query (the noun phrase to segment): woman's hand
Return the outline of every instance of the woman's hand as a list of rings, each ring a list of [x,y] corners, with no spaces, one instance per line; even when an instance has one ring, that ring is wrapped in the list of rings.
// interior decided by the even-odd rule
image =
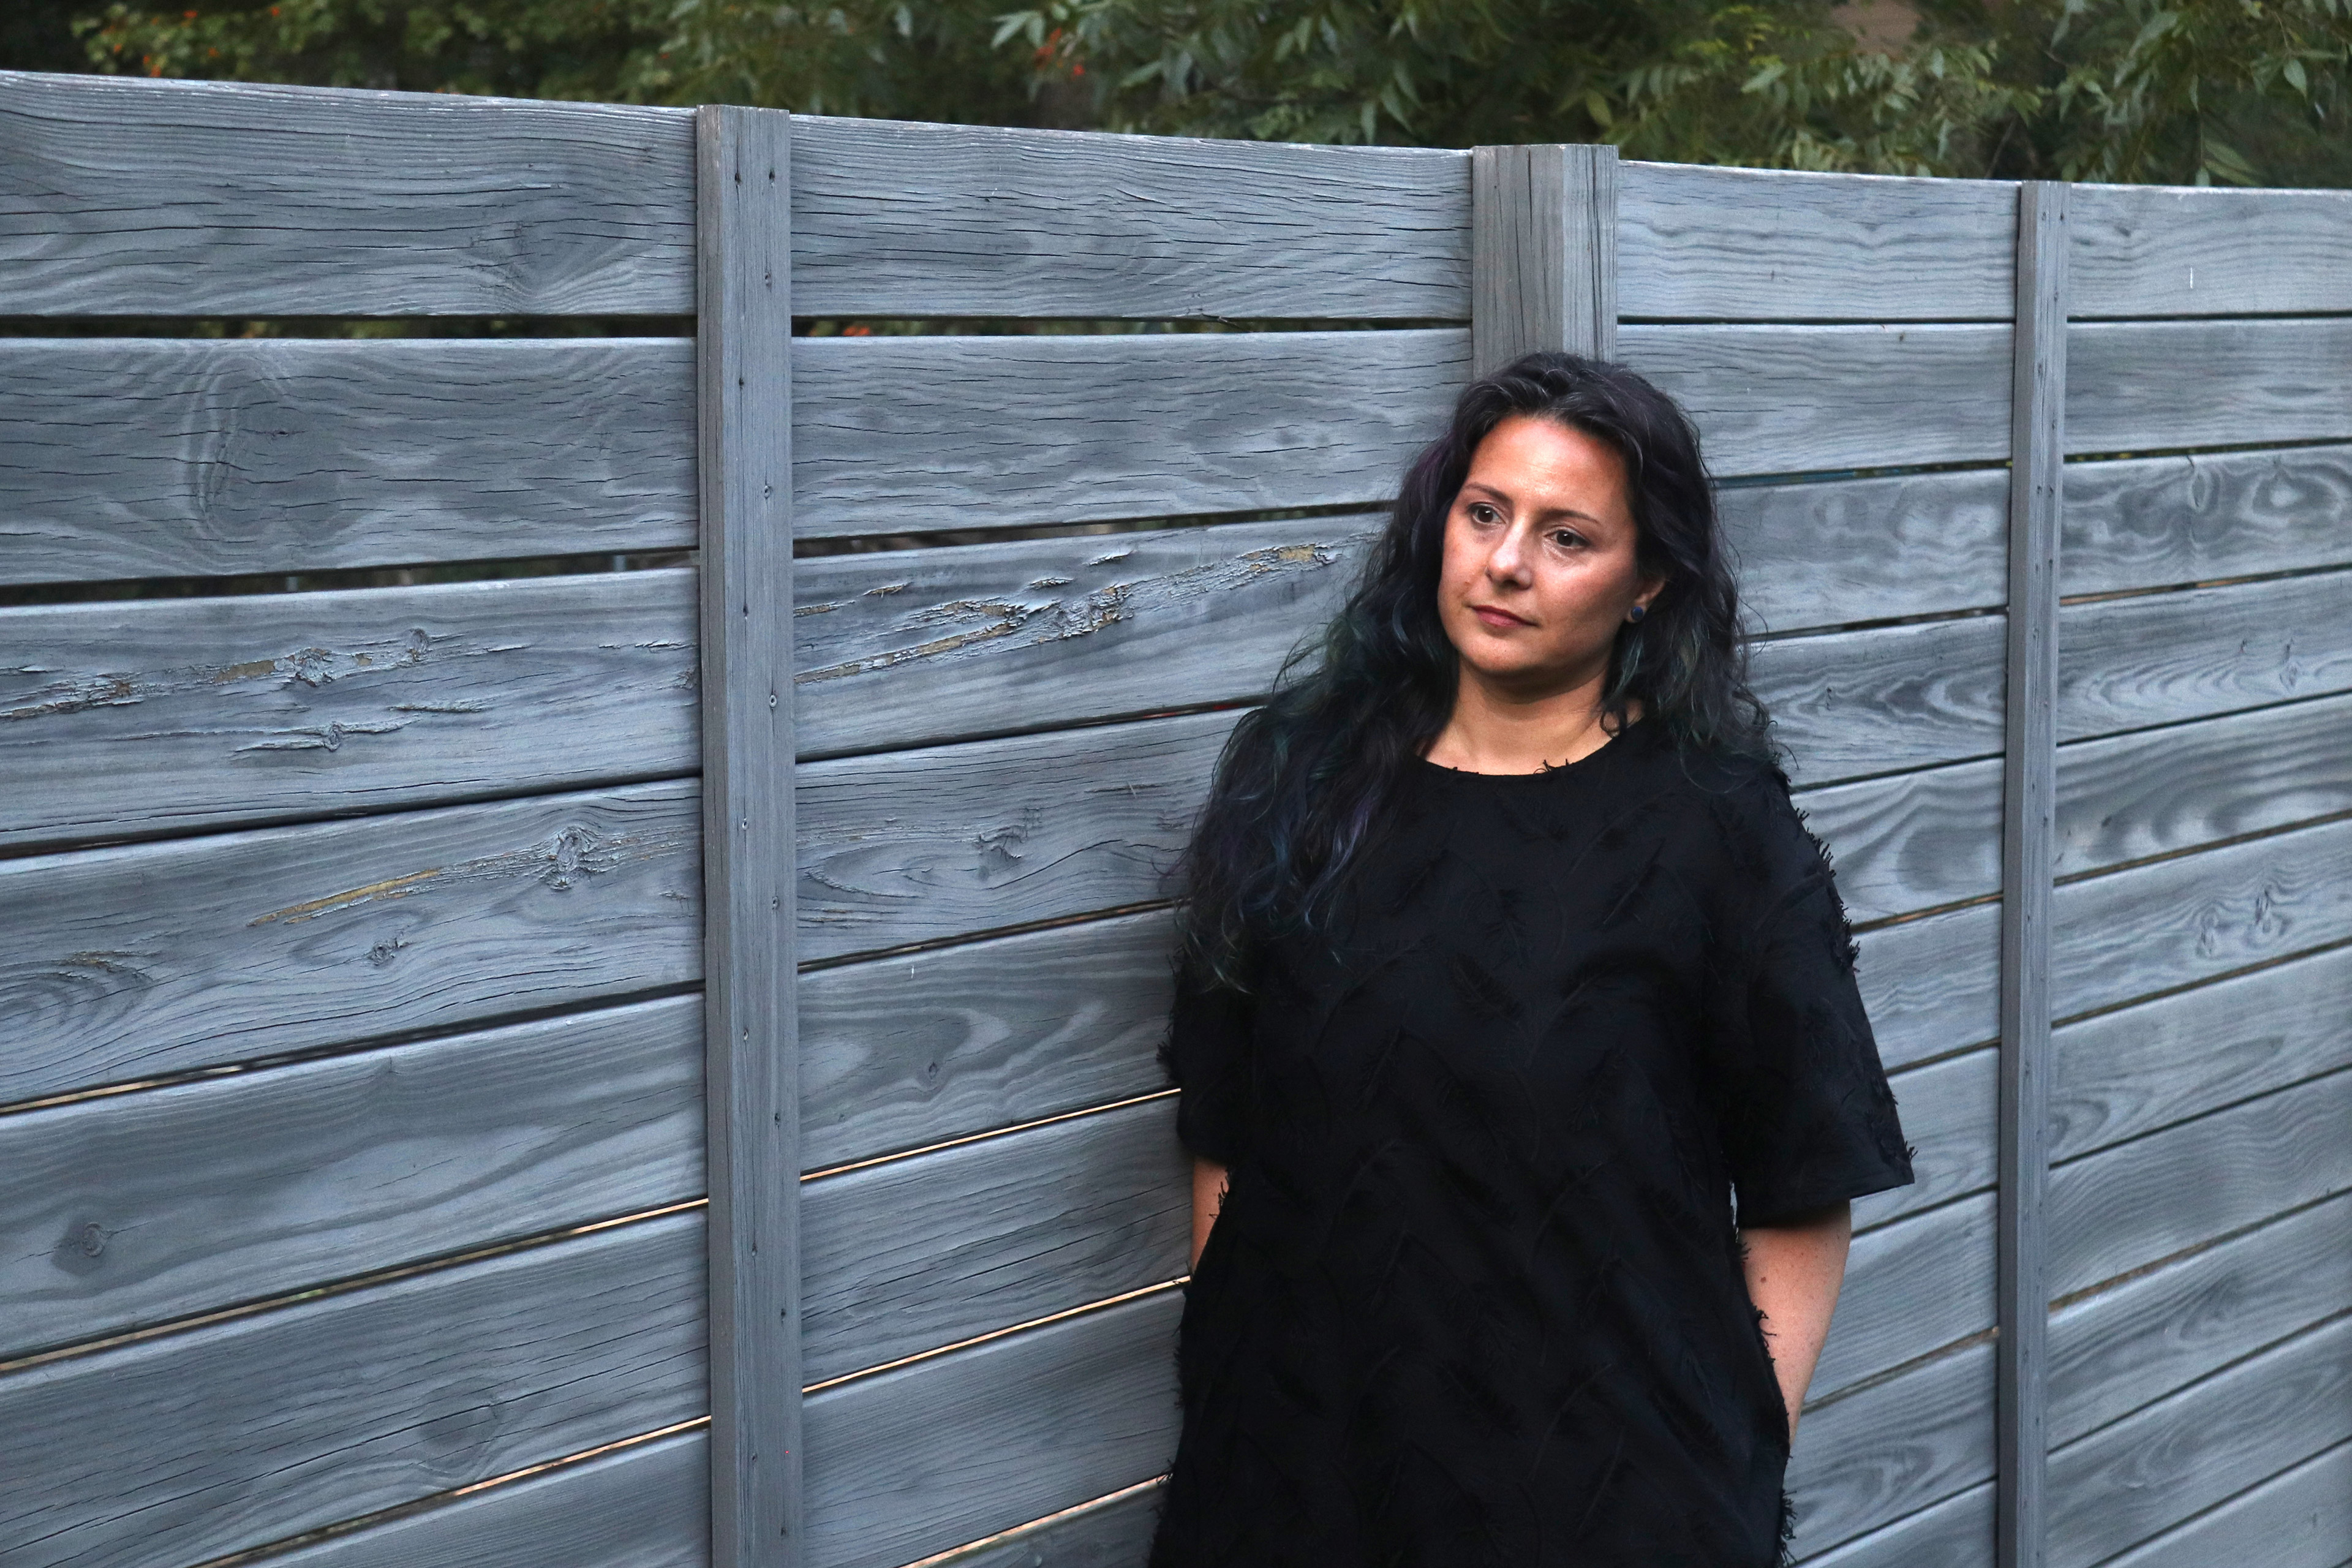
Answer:
[[[1228,1173],[1225,1166],[1195,1156],[1192,1167],[1192,1214],[1191,1262],[1196,1265],[1221,1209],[1228,1184]]]
[[[1745,1277],[1749,1298],[1763,1315],[1763,1329],[1786,1406],[1792,1443],[1803,1398],[1827,1335],[1841,1286],[1852,1233],[1850,1205],[1843,1203],[1786,1224],[1743,1229]],[[1200,1225],[1196,1177],[1195,1238],[1206,1234]]]

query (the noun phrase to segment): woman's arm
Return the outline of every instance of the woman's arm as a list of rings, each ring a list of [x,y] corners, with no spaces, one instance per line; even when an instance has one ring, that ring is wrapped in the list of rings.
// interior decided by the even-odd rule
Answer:
[[[1751,1301],[1763,1315],[1763,1329],[1780,1385],[1793,1442],[1801,1405],[1827,1335],[1842,1283],[1852,1232],[1850,1205],[1842,1203],[1787,1224],[1743,1229],[1746,1282]],[[1195,1226],[1196,1246],[1205,1231],[1199,1219],[1199,1184],[1196,1173]]]
[[[1192,1264],[1196,1265],[1220,1211],[1227,1185],[1227,1167],[1195,1156],[1192,1165],[1192,1215],[1191,1257]]]

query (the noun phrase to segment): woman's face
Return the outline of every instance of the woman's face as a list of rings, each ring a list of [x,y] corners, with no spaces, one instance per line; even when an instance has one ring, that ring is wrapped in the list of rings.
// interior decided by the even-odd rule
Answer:
[[[1503,420],[1480,444],[1447,517],[1439,593],[1441,623],[1466,667],[1496,686],[1525,697],[1567,690],[1605,675],[1613,638],[1635,605],[1648,605],[1664,581],[1642,576],[1624,464],[1607,443],[1546,419],[1517,415]]]

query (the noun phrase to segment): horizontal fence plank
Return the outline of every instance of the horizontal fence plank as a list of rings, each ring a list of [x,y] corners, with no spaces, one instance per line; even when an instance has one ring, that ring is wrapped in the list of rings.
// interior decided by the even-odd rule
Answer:
[[[709,1563],[708,1436],[696,1430],[644,1443],[516,1482],[469,1493],[440,1507],[332,1537],[268,1559],[274,1568],[703,1568]]]
[[[1810,828],[1832,853],[1838,891],[1851,919],[1857,921],[1883,920],[1995,893],[2000,888],[2000,761],[1992,759],[1800,792],[1794,798]]]
[[[689,772],[698,766],[694,573],[667,570],[411,587],[0,609],[0,644],[19,651],[0,679],[0,763],[13,783],[0,808],[0,845],[22,846],[163,830],[185,832],[275,819],[627,781]]]
[[[2016,187],[2011,183],[1738,169],[1628,161],[1619,171],[1619,309],[1622,317],[1717,320],[2007,320],[2012,312]]]
[[[314,572],[382,565],[691,548],[696,541],[691,342],[679,340],[416,341],[93,339],[0,341],[0,582],[30,583]]]
[[[795,563],[795,740],[803,758],[842,754],[1263,696],[1290,649],[1336,613],[1384,520],[1358,515],[813,558]]]
[[[2061,1018],[2087,1013],[2352,938],[2352,822],[2342,821],[2298,829],[2061,885],[2056,891],[2053,978],[2053,1006]]]
[[[694,310],[692,115],[681,110],[400,93],[0,72],[0,264],[5,311],[16,315],[283,316],[526,315],[688,313]]]
[[[1934,472],[1812,483],[1731,485],[1717,492],[1720,527],[1737,562],[1742,607],[1765,631],[1780,632],[1992,607],[2005,603],[2007,473],[2002,468]]]
[[[2352,1436],[2352,1317],[2340,1317],[2326,1326],[2279,1345],[2051,1455],[2050,1559],[2055,1568],[2097,1563]]]
[[[1710,470],[1720,477],[1797,473],[2005,459],[2009,450],[2010,329],[2002,325],[1843,326],[1633,326],[1620,329],[1620,357],[1682,403],[1700,430]]]
[[[703,1217],[698,1213],[653,1221],[32,1368],[0,1379],[0,1466],[12,1482],[0,1501],[0,1533],[23,1568],[89,1568],[205,1560],[461,1487],[693,1417],[704,1410]]]
[[[2080,184],[2070,192],[2070,312],[2079,317],[2188,316],[2352,312],[2352,193],[2330,190],[2273,190]]]
[[[1815,1371],[1808,1406],[1842,1397],[1856,1384],[1985,1331],[1994,1326],[1994,1195],[1986,1192],[1854,1237],[1832,1330]]]
[[[914,535],[949,530],[1383,502],[1393,495],[1408,461],[1440,432],[1454,395],[1470,376],[1466,329],[1394,331],[807,338],[793,342],[794,528],[800,538]]]
[[[2352,318],[2076,323],[2069,329],[2065,442],[2068,453],[2126,454],[2210,446],[2271,445],[2290,441],[2339,441],[2352,435]]]
[[[793,282],[795,312],[821,316],[1466,320],[1469,313],[1470,194],[1467,153],[1458,151],[1213,141],[802,116],[793,121]]]
[[[2254,1488],[2114,1561],[2116,1568],[2210,1568],[2218,1563],[2260,1563],[2264,1568],[2342,1568],[2352,1560],[2352,1443],[2347,1441]]]
[[[1799,1557],[1800,1568],[1992,1568],[1996,1561],[1995,1523],[1996,1506],[1991,1483],[1979,1484],[1822,1554]]]
[[[2063,742],[2352,689],[2352,618],[2343,612],[2352,595],[2352,572],[2327,573],[2067,605],[2060,613],[2059,731]]]
[[[2352,1015],[2352,949],[2336,949],[2084,1019],[2054,1031],[2050,1092],[2050,1144],[2053,1159],[2073,1159],[2213,1109],[2352,1065],[2352,1034],[2343,1025]]]
[[[2352,1189],[2352,1142],[2343,1135],[2352,1121],[2352,1072],[2339,1072],[2207,1115],[2053,1168],[2049,1178],[2050,1287],[2053,1299],[2074,1293],[2294,1207]]]
[[[1163,1500],[1161,1487],[1155,1486],[1128,1492],[1100,1505],[1042,1521],[1037,1525],[985,1542],[939,1563],[938,1568],[1135,1568],[1146,1561]]]
[[[1990,1344],[1961,1348],[1812,1411],[1801,1422],[1787,1483],[1795,1508],[1797,1552],[1818,1552],[1893,1521],[1987,1478],[1993,1468],[1993,1368]]]
[[[1174,1135],[1175,1100],[1168,1097],[811,1180],[802,1187],[804,1375],[816,1383],[1177,1278],[1186,1271],[1190,1237],[1189,1163]]]
[[[1182,1293],[1171,1290],[819,1392],[806,1400],[806,1549],[811,1568],[891,1568],[1107,1494],[1163,1472],[1173,1452],[1178,1423],[1173,1347]]]
[[[1885,1066],[1891,1071],[1932,1056],[1998,1037],[1999,908],[1989,903],[1864,931],[1858,935],[1857,981]]]
[[[0,1103],[588,1001],[694,981],[700,975],[698,792],[688,781],[222,836],[0,862],[0,1015],[10,1018],[10,1049],[0,1060]]]
[[[2061,590],[2069,595],[2107,593],[2352,563],[2352,446],[2325,446],[2073,464],[2066,470],[2061,562]]]
[[[15,1178],[0,1190],[0,1359],[458,1251],[468,1247],[653,1208],[703,1193],[700,1011],[698,998],[680,997],[0,1117],[0,1164]]]
[[[2304,701],[2063,746],[2057,754],[2058,797],[2055,864],[2060,875],[2075,874],[2352,811],[2352,694]]]
[[[2050,1331],[2051,1442],[2063,1447],[2252,1352],[2352,1308],[2352,1194],[2318,1204],[2053,1312]]]
[[[1790,752],[1791,778],[1802,785],[1998,754],[2001,750],[2005,618],[1975,616],[1965,619],[1771,640],[1753,647],[1752,687],[1771,710],[1775,736]]]
[[[808,973],[799,978],[803,1163],[812,1171],[1048,1117],[1150,1092],[1165,1086],[1157,1054],[1172,1001],[1173,916],[1164,910]]]
[[[1916,1180],[1911,1185],[1854,1200],[1853,1219],[1856,1226],[1879,1226],[1989,1188],[1996,1181],[1997,1106],[1997,1049],[1990,1047],[1892,1075],[1905,1137],[1912,1146]]]

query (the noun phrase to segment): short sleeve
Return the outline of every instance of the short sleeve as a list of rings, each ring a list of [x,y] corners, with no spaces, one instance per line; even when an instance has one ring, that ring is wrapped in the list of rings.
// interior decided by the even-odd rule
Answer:
[[[1193,1154],[1220,1164],[1234,1165],[1245,1147],[1248,1119],[1247,1048],[1253,1007],[1246,994],[1228,988],[1203,985],[1187,969],[1180,969],[1169,1035],[1160,1057],[1171,1080],[1179,1087],[1178,1130],[1180,1141]]]
[[[1733,942],[1715,1029],[1714,1096],[1724,1152],[1742,1226],[1767,1226],[1850,1199],[1906,1184],[1913,1179],[1908,1150],[1855,981],[1853,941],[1827,856],[1808,832],[1778,776],[1756,781],[1736,817],[1745,842],[1734,855]]]

